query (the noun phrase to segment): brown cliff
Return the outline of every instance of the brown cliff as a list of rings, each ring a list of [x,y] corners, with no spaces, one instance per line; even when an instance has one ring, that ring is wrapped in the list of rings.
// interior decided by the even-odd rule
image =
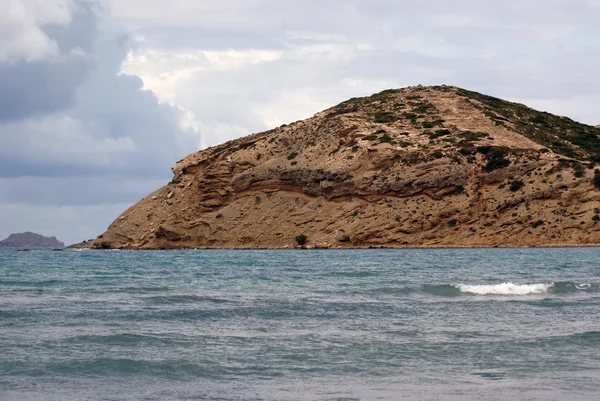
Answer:
[[[191,155],[175,163],[172,181],[127,210],[98,238],[75,246],[100,248],[147,249],[209,248],[279,248],[296,246],[295,235],[306,234],[309,246],[341,247],[486,246],[583,245],[600,243],[600,172],[593,167],[600,159],[600,129],[491,97],[449,86],[419,87],[383,91],[368,98],[355,98],[317,114],[313,118],[235,140]]]

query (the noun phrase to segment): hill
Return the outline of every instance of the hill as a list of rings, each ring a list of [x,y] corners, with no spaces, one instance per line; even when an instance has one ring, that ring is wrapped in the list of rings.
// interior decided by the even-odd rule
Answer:
[[[66,245],[62,242],[58,241],[56,237],[46,237],[39,234],[34,233],[30,232],[24,232],[26,233],[10,234],[9,237],[1,241],[0,242],[0,248],[5,247],[17,247],[21,248],[42,247],[63,247]]]
[[[296,235],[306,234],[309,246],[335,247],[496,246],[582,245],[600,243],[600,171],[595,168],[600,159],[600,129],[493,97],[451,86],[417,87],[383,91],[370,97],[350,99],[309,119],[238,139],[188,156],[174,164],[172,181],[127,210],[100,237],[75,246],[98,248],[151,249],[193,248],[279,248],[296,246]]]

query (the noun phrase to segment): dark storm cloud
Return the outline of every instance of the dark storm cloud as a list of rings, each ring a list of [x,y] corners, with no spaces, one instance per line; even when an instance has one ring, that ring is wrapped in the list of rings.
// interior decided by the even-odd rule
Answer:
[[[71,3],[67,0],[48,0],[56,4],[40,11],[42,17],[23,14],[19,20],[11,21],[14,32],[0,33],[0,42],[32,33],[35,40],[0,54],[0,237],[12,232],[30,230],[58,236],[69,243],[94,236],[105,228],[125,208],[168,181],[171,176],[170,168],[177,159],[197,149],[199,140],[192,132],[184,132],[180,126],[182,111],[175,107],[159,103],[153,92],[144,89],[140,77],[121,73],[121,65],[132,45],[127,35],[104,20],[95,4],[84,2]],[[56,7],[70,5],[71,19],[56,13]],[[29,11],[38,10],[36,1],[22,0]],[[39,21],[57,21],[42,25]],[[40,38],[40,31],[48,37]]]
[[[75,105],[75,92],[88,75],[91,64],[88,60],[80,57],[73,57],[72,60],[53,63],[25,63],[14,65],[0,66],[0,121],[12,121],[60,111]]]
[[[137,77],[120,73],[120,66],[127,54],[130,43],[127,37],[111,35],[106,38],[98,38],[97,17],[90,5],[78,7],[68,27],[46,27],[46,32],[57,42],[61,52],[58,57],[33,62],[23,61],[17,64],[0,66],[0,164],[0,177],[41,176],[77,176],[121,173],[141,177],[170,177],[169,169],[177,159],[192,151],[197,147],[195,138],[182,132],[178,122],[182,116],[181,111],[168,105],[160,104],[152,92],[143,90],[143,82]]]

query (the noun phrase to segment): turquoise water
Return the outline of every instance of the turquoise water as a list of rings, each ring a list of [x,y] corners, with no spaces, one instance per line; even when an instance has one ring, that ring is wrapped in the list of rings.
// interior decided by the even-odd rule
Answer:
[[[0,251],[0,400],[408,400],[599,400],[600,388],[600,249],[584,249],[373,250],[341,251],[101,251],[28,252]]]

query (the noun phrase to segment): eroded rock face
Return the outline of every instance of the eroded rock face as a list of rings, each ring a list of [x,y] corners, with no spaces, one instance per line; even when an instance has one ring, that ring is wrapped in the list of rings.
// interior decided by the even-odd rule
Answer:
[[[173,180],[126,211],[97,239],[78,245],[99,248],[148,249],[195,248],[279,248],[295,246],[295,236],[306,234],[309,246],[321,247],[418,246],[497,246],[571,245],[600,243],[600,193],[594,183],[596,161],[600,161],[600,129],[507,102],[453,87],[437,87],[416,87],[387,91],[366,98],[352,99],[306,120],[240,139],[193,154],[179,161],[173,168]]]

